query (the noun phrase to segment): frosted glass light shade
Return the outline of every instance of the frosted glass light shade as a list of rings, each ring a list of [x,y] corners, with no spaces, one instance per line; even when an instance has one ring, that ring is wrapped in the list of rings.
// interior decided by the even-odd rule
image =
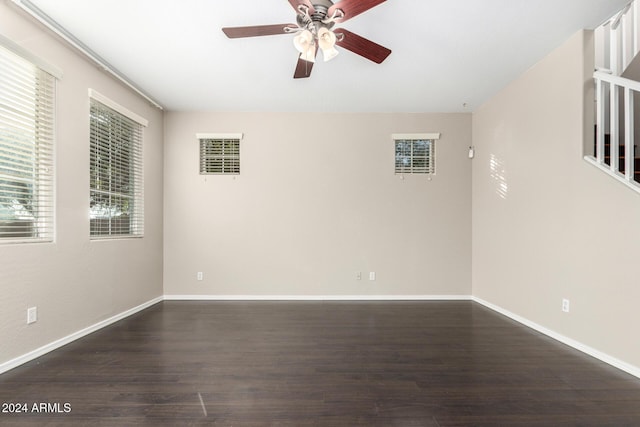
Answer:
[[[294,37],[293,41],[296,49],[301,53],[300,58],[306,61],[311,62],[315,62],[316,51],[316,47],[313,34],[308,30],[304,30]]]
[[[306,61],[311,62],[315,62],[316,51],[316,47],[314,42],[305,52],[301,53],[300,58]]]
[[[333,47],[329,49],[324,49],[323,52],[324,60],[325,62],[329,61],[334,58],[339,54],[339,51]]]
[[[335,48],[336,39],[336,35],[331,31],[323,27],[318,30],[318,46],[322,49],[325,62],[330,60],[336,57],[339,52]]]
[[[310,47],[314,44],[314,38],[312,33],[308,30],[304,30],[294,37],[293,42],[296,49],[303,54],[308,51]]]

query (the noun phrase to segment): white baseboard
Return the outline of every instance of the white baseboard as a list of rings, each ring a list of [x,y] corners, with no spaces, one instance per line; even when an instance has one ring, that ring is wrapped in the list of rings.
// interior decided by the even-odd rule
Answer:
[[[640,379],[640,368],[627,363],[570,338],[562,335],[498,306],[476,297],[471,297],[471,300],[480,304],[517,322],[522,324],[547,336],[571,347],[634,376]]]
[[[8,361],[0,364],[0,374],[15,368],[74,341],[132,315],[145,309],[159,302],[163,301],[163,296],[160,296],[102,321],[43,346],[30,352]]]
[[[174,301],[194,300],[209,301],[432,301],[468,301],[473,298],[469,295],[165,295],[163,300]]]

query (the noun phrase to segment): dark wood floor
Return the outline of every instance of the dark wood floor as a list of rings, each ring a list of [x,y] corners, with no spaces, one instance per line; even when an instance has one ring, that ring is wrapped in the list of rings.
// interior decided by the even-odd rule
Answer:
[[[27,403],[31,412],[33,403],[59,404],[60,413],[0,414],[0,425],[182,426],[494,426],[640,426],[640,380],[541,335],[472,302],[164,302],[0,376],[0,402]],[[72,412],[63,413],[67,402]]]

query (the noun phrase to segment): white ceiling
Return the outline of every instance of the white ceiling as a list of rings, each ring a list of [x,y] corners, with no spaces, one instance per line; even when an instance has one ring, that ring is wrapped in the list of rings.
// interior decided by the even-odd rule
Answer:
[[[593,28],[621,9],[629,0],[390,0],[340,25],[394,51],[380,66],[344,49],[332,62],[317,62],[309,79],[292,79],[297,57],[290,34],[244,39],[227,39],[221,27],[287,23],[295,23],[295,12],[287,0],[253,0],[233,1],[211,0],[32,0],[33,3],[169,110],[198,111],[328,111],[351,112],[451,112],[472,111],[581,28]]]

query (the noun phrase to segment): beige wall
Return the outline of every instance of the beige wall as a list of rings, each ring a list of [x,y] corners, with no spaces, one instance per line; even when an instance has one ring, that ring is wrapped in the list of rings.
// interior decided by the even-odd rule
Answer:
[[[422,114],[171,113],[165,115],[165,243],[164,266],[165,295],[294,295],[298,296],[371,295],[470,295],[470,188],[470,162],[466,153],[471,140],[471,116],[467,114]],[[437,175],[430,181],[424,176],[405,176],[404,181],[394,174],[394,146],[391,133],[442,132],[442,138],[437,144]],[[241,176],[200,176],[198,168],[198,142],[195,135],[204,132],[241,132]],[[377,280],[368,281],[368,271],[376,271]],[[204,281],[196,281],[197,271],[204,272]],[[356,271],[362,271],[362,281],[356,280]]]
[[[640,349],[634,331],[640,320],[637,261],[640,250],[640,196],[585,162],[582,158],[583,139],[593,138],[593,110],[583,109],[593,101],[584,95],[593,84],[590,76],[593,66],[592,32],[580,32],[480,108],[473,116],[473,139],[478,152],[473,164],[473,295],[634,366],[640,366]],[[561,301],[564,297],[571,301],[571,313],[561,313]]]
[[[153,107],[78,55],[5,2],[0,2],[0,33],[62,70],[64,74],[57,87],[56,196],[56,243],[38,244],[0,245],[0,364],[162,295],[162,207],[163,117],[161,111]],[[88,88],[92,88],[149,120],[144,137],[145,199],[145,237],[138,240],[90,242],[88,217],[89,169]],[[26,325],[27,307],[38,307],[38,323]]]

